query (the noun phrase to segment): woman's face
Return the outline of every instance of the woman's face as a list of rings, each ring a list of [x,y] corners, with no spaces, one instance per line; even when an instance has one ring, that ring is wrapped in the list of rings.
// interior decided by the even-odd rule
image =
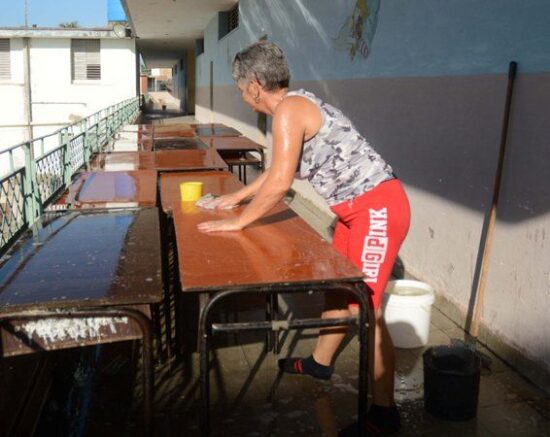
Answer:
[[[254,111],[259,112],[259,106],[256,100],[259,95],[260,91],[259,87],[256,83],[252,82],[244,81],[240,81],[236,84],[241,92],[241,95],[244,102],[251,107]]]

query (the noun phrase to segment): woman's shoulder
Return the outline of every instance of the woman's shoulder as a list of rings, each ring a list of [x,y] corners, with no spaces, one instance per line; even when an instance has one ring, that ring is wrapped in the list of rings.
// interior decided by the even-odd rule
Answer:
[[[304,90],[300,90],[296,91],[291,91],[287,93],[277,108],[277,112],[285,113],[290,112],[294,113],[299,112],[311,110],[318,110],[319,105],[318,101],[313,94],[305,92]]]
[[[284,124],[284,120],[288,120],[294,125],[302,125],[306,133],[309,133],[309,137],[315,135],[323,124],[324,120],[323,114],[318,103],[311,98],[303,94],[291,92],[292,94],[288,93],[278,106],[275,113],[274,118],[280,121]]]
[[[290,97],[295,96],[305,97],[316,102],[317,103],[321,101],[315,94],[302,88],[301,89],[290,91],[286,94],[286,97]]]

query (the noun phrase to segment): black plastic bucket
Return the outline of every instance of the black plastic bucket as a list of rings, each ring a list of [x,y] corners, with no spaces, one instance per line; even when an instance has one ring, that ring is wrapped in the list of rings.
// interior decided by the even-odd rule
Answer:
[[[481,363],[478,355],[465,346],[437,346],[429,348],[423,355],[424,371],[424,399],[426,411],[439,418],[458,421],[471,419],[476,417],[478,401]]]

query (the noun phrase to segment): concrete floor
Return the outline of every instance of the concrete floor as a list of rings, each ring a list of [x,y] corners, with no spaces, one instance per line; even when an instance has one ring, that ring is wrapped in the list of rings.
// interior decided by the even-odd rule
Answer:
[[[358,338],[351,333],[335,364],[335,373],[330,381],[319,381],[307,376],[279,374],[276,363],[278,358],[294,355],[308,356],[317,340],[314,330],[282,335],[283,347],[280,356],[264,352],[263,334],[216,337],[216,346],[211,355],[211,423],[213,436],[334,436],[356,420]],[[486,349],[479,350],[493,358],[492,370],[482,372],[477,419],[461,422],[450,422],[435,418],[423,410],[423,374],[422,353],[426,348],[397,350],[396,399],[401,410],[403,426],[400,436],[550,436],[550,397],[522,378]],[[196,333],[188,331],[188,345],[181,361],[162,364],[156,367],[155,436],[198,436],[198,357],[193,345]],[[134,435],[140,430],[129,407],[141,395],[138,383],[121,386],[121,381],[128,380],[129,368],[117,374],[100,375],[94,382],[95,392],[84,435]],[[443,314],[433,309],[428,345],[449,344],[451,338],[463,338],[463,332]],[[282,313],[290,316],[285,300],[294,317],[315,316],[320,309],[322,299],[316,296],[283,298]],[[251,320],[262,315],[257,309],[261,301],[252,301],[229,304],[229,311],[218,313],[219,320]]]
[[[351,332],[335,364],[335,373],[330,381],[319,381],[310,377],[278,374],[277,359],[281,357],[311,354],[316,340],[315,330],[282,334],[282,353],[278,356],[264,352],[264,334],[252,334],[218,337],[211,357],[212,436],[334,436],[356,420],[358,339]],[[431,345],[449,344],[452,338],[464,339],[464,332],[435,307],[432,311],[429,342],[425,349],[397,349],[396,400],[401,410],[403,426],[400,436],[550,436],[550,397],[524,379],[484,347],[477,348],[493,359],[491,371],[482,371],[477,419],[461,422],[450,422],[435,418],[424,411],[423,398],[423,373],[422,352]],[[158,365],[156,369],[155,436],[199,436],[198,412],[198,356],[196,352],[196,302],[190,297],[184,304],[186,331],[184,353],[180,360]],[[137,435],[141,429],[136,423],[140,413],[136,408],[141,397],[138,375],[132,375],[136,366],[132,364],[130,342],[125,345],[106,346],[103,351],[115,350],[105,367],[97,366],[93,381],[94,395],[89,403],[84,425],[79,423],[81,431],[71,435]],[[283,317],[317,317],[322,308],[322,297],[315,296],[282,296],[280,308]],[[216,316],[221,320],[239,321],[258,320],[263,316],[263,300],[233,302]],[[53,425],[47,423],[39,430],[38,435],[46,435]],[[320,222],[314,217],[304,216],[314,227]],[[320,233],[327,234],[325,228],[319,228]],[[77,369],[75,375],[83,373]]]
[[[358,344],[356,335],[350,334],[335,364],[335,372],[330,382],[319,381],[309,377],[278,374],[277,358],[289,356],[308,356],[316,343],[316,331],[286,333],[283,337],[283,347],[279,356],[264,352],[263,334],[252,334],[224,337],[212,354],[211,388],[212,398],[212,434],[218,436],[335,436],[356,420]],[[401,410],[403,426],[400,436],[550,436],[550,397],[516,373],[487,349],[479,347],[479,351],[492,358],[491,371],[483,370],[481,378],[477,419],[461,422],[450,422],[435,418],[424,411],[422,354],[429,346],[450,344],[451,339],[465,339],[464,331],[437,309],[433,308],[428,345],[418,349],[397,349],[396,400]],[[177,365],[175,369],[160,368],[158,373],[157,414],[156,422],[158,435],[181,435],[185,429],[186,435],[199,435],[197,401],[198,354],[192,352],[184,364]],[[317,317],[323,306],[322,296],[291,296],[281,297],[280,308],[284,316],[303,317]],[[223,319],[244,321],[261,319],[263,313],[257,309],[262,302],[252,301],[219,316]],[[295,208],[320,234],[328,238],[326,225],[296,203]],[[254,180],[255,172],[250,168],[248,180]]]

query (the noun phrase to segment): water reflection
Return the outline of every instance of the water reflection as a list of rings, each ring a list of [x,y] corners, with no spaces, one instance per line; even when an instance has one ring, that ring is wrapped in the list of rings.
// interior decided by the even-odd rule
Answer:
[[[12,249],[4,259],[0,267],[0,308],[19,304],[66,303],[72,302],[82,304],[91,299],[100,299],[112,297],[112,283],[117,280],[117,269],[132,250],[134,235],[130,231],[140,212],[136,211],[113,211],[100,213],[84,213],[48,214],[43,217],[42,226],[36,225],[34,237],[29,233]]]

